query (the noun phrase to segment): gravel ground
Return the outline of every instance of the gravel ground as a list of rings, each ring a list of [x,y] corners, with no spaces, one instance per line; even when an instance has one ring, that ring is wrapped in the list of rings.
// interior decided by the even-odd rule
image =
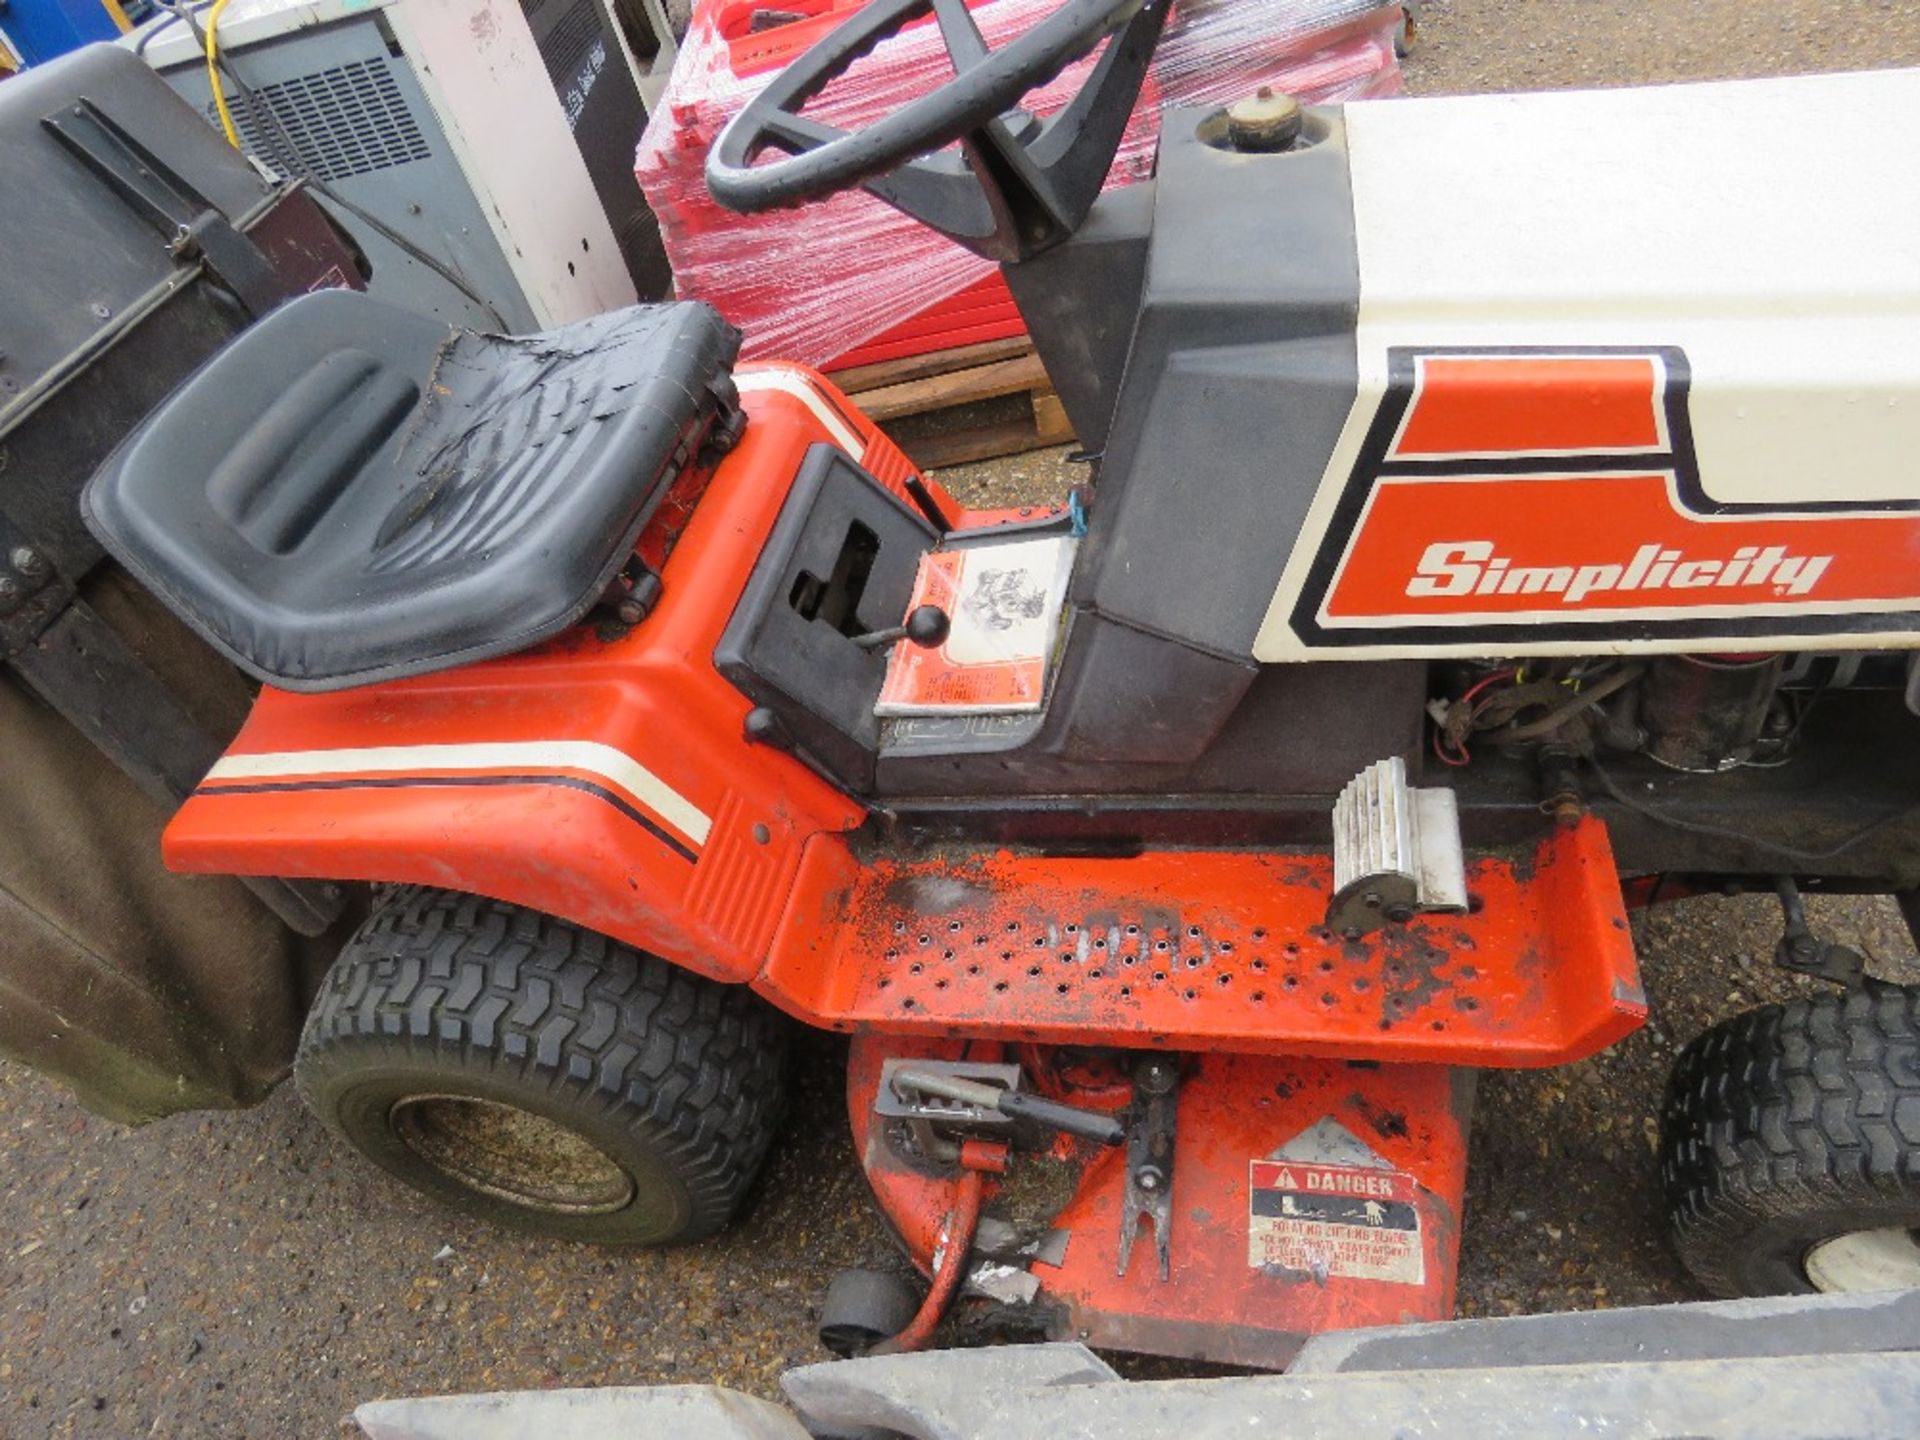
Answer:
[[[794,1118],[748,1221],[720,1242],[681,1252],[629,1255],[527,1242],[456,1219],[385,1183],[330,1141],[287,1089],[251,1113],[183,1116],[135,1132],[87,1116],[61,1090],[17,1066],[0,1063],[0,1436],[315,1436],[334,1433],[352,1404],[375,1395],[531,1386],[716,1380],[765,1393],[785,1366],[816,1358],[810,1308],[836,1269],[885,1257],[890,1248],[845,1146],[835,1042],[817,1037],[803,1047]],[[1661,1241],[1650,1145],[1661,1077],[1674,1049],[1715,1019],[1795,988],[1767,960],[1777,931],[1769,904],[1705,899],[1665,909],[1639,929],[1654,1018],[1643,1032],[1593,1062],[1543,1074],[1490,1075],[1482,1087],[1462,1263],[1462,1313],[1496,1314],[1682,1298],[1690,1292]],[[1561,0],[1460,0],[1430,4],[1410,83],[1419,92],[1604,84],[1920,63],[1920,7],[1907,0]],[[1912,979],[1911,944],[1887,901],[1815,900],[1813,918],[1865,950],[1882,973]],[[1019,499],[1056,488],[1067,472],[1058,456],[1035,456],[968,472],[970,494]]]

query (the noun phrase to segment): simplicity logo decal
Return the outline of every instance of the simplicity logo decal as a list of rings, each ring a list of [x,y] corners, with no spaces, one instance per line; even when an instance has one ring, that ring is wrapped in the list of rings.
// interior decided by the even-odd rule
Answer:
[[[1565,604],[1578,604],[1593,594],[1612,591],[1729,589],[1758,590],[1774,595],[1795,596],[1809,594],[1832,562],[1833,555],[1793,556],[1782,546],[1743,546],[1726,559],[1690,559],[1683,551],[1644,544],[1628,562],[1577,565],[1520,565],[1499,554],[1491,541],[1439,542],[1428,547],[1404,592],[1410,598],[1479,595],[1555,595]]]
[[[1802,508],[1718,502],[1707,497],[1697,471],[1686,410],[1687,364],[1679,349],[1651,347],[1635,350],[1389,352],[1388,385],[1291,619],[1297,633],[1311,644],[1458,643],[1469,628],[1475,641],[1589,635],[1594,619],[1630,619],[1636,635],[1740,636],[1778,634],[1784,622],[1803,632],[1913,626],[1920,599],[1920,506],[1822,501],[1813,494]]]

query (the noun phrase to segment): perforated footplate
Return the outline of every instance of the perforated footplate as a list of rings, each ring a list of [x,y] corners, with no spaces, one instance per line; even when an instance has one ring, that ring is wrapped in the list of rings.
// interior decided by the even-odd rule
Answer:
[[[1563,1063],[1592,1053],[1633,1030],[1644,1016],[1644,1003],[1604,827],[1591,820],[1549,836],[1530,858],[1479,860],[1469,867],[1472,914],[1419,920],[1349,941],[1321,925],[1332,882],[1328,857],[1180,851],[1120,860],[997,855],[876,864],[857,870],[826,851],[810,851],[788,925],[760,982],[811,1019],[844,1030],[1175,1048],[1206,1044],[1247,1053],[1315,1054],[1516,1066]]]

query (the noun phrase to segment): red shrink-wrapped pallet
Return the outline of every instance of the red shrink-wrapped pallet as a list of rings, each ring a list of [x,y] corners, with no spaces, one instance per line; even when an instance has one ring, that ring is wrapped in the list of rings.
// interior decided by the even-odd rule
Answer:
[[[795,209],[747,217],[723,210],[708,194],[702,173],[707,150],[726,123],[791,59],[859,7],[859,0],[699,0],[668,86],[639,145],[635,172],[661,227],[679,295],[709,301],[744,331],[746,354],[784,357],[830,369],[1020,334],[1019,317],[994,267],[860,191]],[[1403,6],[1370,0],[1178,0],[1107,184],[1125,184],[1149,174],[1162,108],[1230,103],[1264,85],[1316,102],[1394,95],[1401,85],[1393,40]],[[818,96],[807,113],[846,128],[865,125],[952,76],[945,50],[929,17],[883,43]],[[1057,6],[1060,0],[975,0],[972,11],[989,46],[1003,45]],[[1029,97],[1027,106],[1045,117],[1066,103],[1095,61],[1090,57]]]

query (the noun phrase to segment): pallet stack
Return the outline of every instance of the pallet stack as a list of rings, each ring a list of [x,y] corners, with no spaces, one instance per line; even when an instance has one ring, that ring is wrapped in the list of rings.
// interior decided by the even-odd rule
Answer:
[[[1022,337],[969,345],[830,372],[829,376],[923,469],[938,469],[1071,442],[1073,431],[1031,342]]]

